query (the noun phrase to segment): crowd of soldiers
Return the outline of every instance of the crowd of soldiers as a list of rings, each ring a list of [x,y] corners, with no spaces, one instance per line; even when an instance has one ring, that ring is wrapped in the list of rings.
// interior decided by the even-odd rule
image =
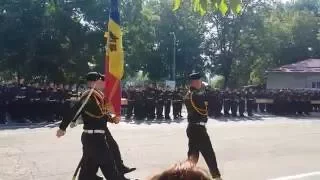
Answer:
[[[252,116],[254,112],[275,114],[276,115],[309,115],[311,112],[320,110],[320,100],[320,93],[316,91],[297,90],[287,89],[267,90],[263,89],[255,90],[251,89],[233,90],[224,90],[226,91],[208,89],[208,102],[209,116],[213,116],[217,117],[221,116],[223,111],[223,115],[230,116],[228,115],[237,116],[238,114],[243,117],[245,112],[248,116]]]
[[[146,87],[135,87],[131,86],[123,90],[122,93],[123,98],[126,98],[128,102],[126,109],[126,118],[129,119],[134,116],[137,120],[142,120],[146,118],[150,120],[155,119],[165,119],[169,120],[172,118],[170,114],[172,108],[172,114],[174,119],[182,118],[183,97],[184,99],[185,92],[183,88],[178,88],[175,90],[173,90],[168,87],[162,88],[164,87],[157,87],[150,85]]]
[[[290,89],[274,90],[257,90],[251,89],[219,90],[208,87],[205,90],[207,95],[208,109],[208,116],[217,118],[221,116],[228,116],[237,117],[252,116],[256,112],[280,115],[308,115],[313,111],[320,111],[320,92],[316,91],[288,90]],[[73,98],[78,98],[80,93],[74,88],[69,85],[56,85],[52,83],[43,85],[38,83],[30,84],[23,84],[18,84],[0,85],[0,124],[5,123],[7,119],[17,122],[24,122],[28,120],[32,122],[55,121],[60,120],[64,112],[68,110]],[[122,96],[127,99],[127,103],[124,114],[127,119],[134,118],[138,120],[151,119],[177,119],[182,118],[182,113],[184,97],[189,89],[182,87],[173,90],[168,87],[157,87],[154,85],[143,86],[137,87],[130,86],[122,89]]]
[[[63,114],[70,106],[71,98],[77,96],[77,93],[71,89],[69,85],[56,85],[52,83],[44,85],[40,85],[39,83],[27,84],[22,83],[20,84],[9,84],[0,86],[0,124],[5,123],[7,119],[17,122],[26,122],[30,121],[33,122],[54,121],[61,120]]]
[[[320,111],[320,92],[314,91],[289,90],[289,89],[268,90],[240,89],[233,89],[219,90],[208,87],[205,88],[208,105],[208,116],[216,118],[223,116],[242,117],[249,116],[253,116],[254,113],[268,113],[278,115],[308,115],[313,111]],[[184,96],[187,92],[187,88],[178,88],[175,90],[170,90],[170,88],[157,88],[151,85],[145,88],[143,87],[130,87],[123,91],[123,97],[128,99],[128,105],[126,109],[126,118],[130,119],[133,115],[136,119],[141,120],[146,118],[149,119],[171,119],[170,112],[172,107],[174,119],[182,117],[181,114]]]

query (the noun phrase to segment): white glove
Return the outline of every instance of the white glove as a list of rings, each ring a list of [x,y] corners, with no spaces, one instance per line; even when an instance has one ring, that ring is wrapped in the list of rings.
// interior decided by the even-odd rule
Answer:
[[[77,126],[78,125],[74,122],[71,122],[70,124],[70,128],[73,128]]]

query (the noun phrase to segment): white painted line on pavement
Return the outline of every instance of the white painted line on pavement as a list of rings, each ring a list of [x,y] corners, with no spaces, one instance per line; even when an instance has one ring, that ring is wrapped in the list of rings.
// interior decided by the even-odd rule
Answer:
[[[268,179],[271,180],[292,180],[299,179],[307,177],[317,176],[320,175],[320,171],[315,171],[317,172],[313,172],[307,173],[299,174],[291,176],[279,177],[280,178]]]

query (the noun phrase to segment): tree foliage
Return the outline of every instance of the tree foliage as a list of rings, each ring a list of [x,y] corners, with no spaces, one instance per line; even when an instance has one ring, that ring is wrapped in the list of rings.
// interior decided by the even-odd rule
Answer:
[[[265,71],[272,68],[310,58],[320,58],[320,4],[318,0],[298,0],[293,3],[276,3],[271,0],[171,0],[121,0],[120,8],[122,29],[124,34],[125,66],[125,78],[129,79],[136,76],[138,72],[152,80],[161,80],[170,78],[173,61],[173,46],[176,45],[176,80],[184,80],[187,74],[193,71],[200,71],[212,77],[219,75],[223,76],[224,86],[229,87],[237,87],[249,84],[260,84],[265,82]],[[105,41],[103,37],[108,19],[109,7],[109,1],[101,0],[72,1],[54,0],[1,0],[0,5],[0,76],[7,77],[14,75],[28,79],[39,78],[60,82],[74,81],[91,69],[103,72],[105,51]],[[177,39],[175,43],[173,33]]]
[[[191,6],[194,12],[197,12],[201,14],[202,15],[206,14],[209,11],[220,11],[222,15],[226,15],[226,14],[230,9],[233,13],[238,14],[241,12],[242,8],[241,0],[196,0],[192,0],[188,3],[191,3]],[[173,9],[174,11],[178,10],[181,6],[182,3],[186,1],[187,0],[173,0]]]

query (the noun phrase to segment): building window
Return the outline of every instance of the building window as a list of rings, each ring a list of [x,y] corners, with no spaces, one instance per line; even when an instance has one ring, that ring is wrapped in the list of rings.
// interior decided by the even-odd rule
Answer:
[[[318,82],[312,82],[312,88],[320,89],[320,81],[316,81]]]

